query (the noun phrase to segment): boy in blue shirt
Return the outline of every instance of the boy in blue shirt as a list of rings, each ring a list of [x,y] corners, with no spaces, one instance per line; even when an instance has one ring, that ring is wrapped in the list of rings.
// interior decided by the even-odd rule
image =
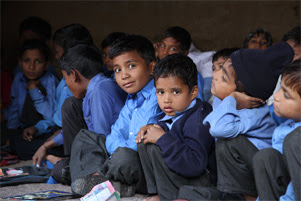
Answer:
[[[142,128],[137,136],[136,141],[138,143],[138,152],[146,179],[148,194],[155,195],[146,200],[172,200],[177,198],[178,190],[181,186],[191,184],[205,186],[210,186],[216,184],[216,167],[214,145],[214,139],[209,132],[209,126],[202,124],[203,120],[212,110],[211,105],[196,98],[198,93],[197,76],[197,68],[190,58],[181,54],[173,54],[167,56],[158,63],[154,70],[154,77],[157,94],[158,103],[161,109],[164,113],[160,115],[157,124],[149,125]]]
[[[126,95],[122,89],[118,86],[116,82],[109,78],[106,78],[102,73],[102,64],[100,51],[94,45],[80,44],[66,50],[59,62],[59,66],[60,66],[67,85],[73,96],[65,100],[65,101],[62,107],[62,131],[65,155],[70,156],[71,152],[71,148],[75,137],[81,129],[87,129],[92,132],[105,136],[111,131],[111,126],[116,120],[125,101]],[[61,182],[61,177],[62,169],[69,165],[69,158],[57,158],[52,175],[57,182]]]
[[[285,67],[282,77],[280,90],[274,94],[274,111],[277,116],[288,119],[286,121],[278,126],[273,133],[272,148],[264,149],[256,153],[253,159],[254,174],[259,198],[259,200],[300,200],[300,186],[301,176],[300,169],[301,153],[300,148],[301,134],[300,130],[301,126],[301,76],[301,61],[298,60],[293,63]]]
[[[43,158],[48,154],[48,158],[51,162],[56,163],[53,161],[51,161],[51,155],[64,156],[63,148],[61,145],[63,144],[63,140],[61,132],[62,124],[61,109],[63,104],[66,99],[72,95],[67,86],[64,78],[63,77],[56,89],[56,96],[55,109],[52,118],[47,120],[43,120],[39,121],[36,125],[25,129],[23,132],[23,134],[29,142],[30,141],[37,136],[43,135],[46,139],[51,136],[50,140],[42,141],[40,147],[36,152],[33,157],[33,164],[39,166]],[[86,27],[79,24],[71,24],[58,29],[55,33],[53,37],[53,44],[55,51],[55,56],[58,61],[64,52],[78,44],[85,44],[92,45],[93,41],[92,37]],[[60,148],[51,149],[57,146]]]
[[[136,136],[140,128],[150,122],[151,118],[160,112],[157,102],[156,91],[152,77],[152,72],[155,65],[155,55],[152,43],[147,39],[141,36],[135,35],[129,35],[120,39],[113,44],[109,51],[110,58],[113,59],[113,67],[116,81],[123,90],[129,94],[126,101],[125,105],[122,109],[116,122],[112,125],[110,133],[106,133],[107,137],[106,139],[90,133],[78,135],[73,145],[70,164],[72,183],[71,187],[74,192],[81,195],[85,195],[96,185],[110,178],[116,190],[120,192],[122,197],[129,196],[133,196],[135,192],[142,193],[146,193],[146,187],[145,180],[137,151]]]
[[[51,37],[51,25],[45,20],[41,18],[34,16],[32,16],[27,18],[22,21],[19,27],[19,40],[20,48],[24,43],[26,41],[32,39],[37,39],[42,41],[49,45],[49,44]],[[48,69],[47,70],[57,78],[58,78],[58,76],[54,66],[49,63],[48,65]],[[14,76],[15,76],[21,71],[20,66],[21,65],[17,65],[14,71]]]
[[[188,31],[181,27],[176,26],[174,27],[170,27],[163,33],[162,40],[161,42],[157,44],[158,46],[157,50],[158,54],[158,60],[160,60],[167,56],[171,54],[180,53],[187,56],[189,52],[189,50],[191,43],[191,37]],[[198,71],[198,87],[199,89],[197,98],[201,99],[203,102],[204,98],[203,92],[204,84],[204,80],[201,74]]]
[[[19,64],[22,71],[17,74],[14,79],[11,90],[11,104],[9,110],[7,125],[7,128],[13,130],[18,130],[15,135],[11,136],[10,143],[12,150],[16,152],[20,159],[25,160],[30,160],[33,154],[38,148],[40,143],[40,139],[28,142],[22,132],[26,128],[36,124],[39,120],[51,118],[54,110],[55,100],[55,89],[58,82],[57,78],[48,72],[47,71],[50,53],[48,46],[43,42],[37,39],[33,39],[25,42],[20,50],[19,57]],[[32,149],[28,151],[28,147]]]

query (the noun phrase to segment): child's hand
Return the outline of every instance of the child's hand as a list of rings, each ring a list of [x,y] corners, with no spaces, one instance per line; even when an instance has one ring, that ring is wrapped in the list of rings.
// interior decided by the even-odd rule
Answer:
[[[243,109],[249,109],[256,108],[266,103],[262,100],[258,98],[252,97],[240,92],[234,91],[236,92],[232,92],[230,96],[234,97],[236,100],[237,104],[237,108],[238,110]]]
[[[36,88],[37,88],[37,87],[40,83],[40,81],[38,80],[29,80],[26,87],[29,91],[30,90]]]
[[[30,127],[25,129],[24,130],[22,134],[22,138],[25,140],[30,141],[35,137],[38,132],[37,128],[33,126],[34,127]]]
[[[147,132],[144,136],[144,144],[148,143],[152,143],[155,144],[160,137],[165,134],[165,132],[159,125],[155,124],[153,125],[147,129]]]
[[[137,144],[142,142],[142,141],[144,138],[144,134],[147,132],[148,128],[149,128],[153,125],[149,124],[151,125],[146,125],[140,128],[140,129],[136,137],[136,142]]]
[[[46,150],[45,145],[41,145],[43,146],[39,146],[41,147],[37,150],[32,158],[33,162],[33,165],[37,165],[37,167],[40,167],[41,165],[42,160],[46,157],[47,153],[47,148]]]

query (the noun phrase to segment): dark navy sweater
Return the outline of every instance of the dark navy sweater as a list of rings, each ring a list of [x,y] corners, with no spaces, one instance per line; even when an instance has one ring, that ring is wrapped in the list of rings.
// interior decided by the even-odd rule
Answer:
[[[209,132],[209,126],[202,123],[205,118],[212,110],[211,105],[196,98],[197,101],[194,107],[186,111],[182,117],[176,121],[175,121],[170,131],[164,122],[158,121],[158,124],[165,130],[165,134],[158,139],[156,144],[160,147],[162,155],[167,165],[170,169],[184,177],[189,178],[200,176],[204,171],[209,170],[211,179],[215,184],[216,180],[216,170],[215,147],[215,141]],[[159,118],[160,120],[166,115],[162,114]]]

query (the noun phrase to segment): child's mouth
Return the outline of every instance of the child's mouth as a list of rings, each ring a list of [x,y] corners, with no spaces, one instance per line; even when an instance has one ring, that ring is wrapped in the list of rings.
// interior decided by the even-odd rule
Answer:
[[[123,86],[127,88],[131,87],[132,86],[134,82],[129,82],[123,85]]]

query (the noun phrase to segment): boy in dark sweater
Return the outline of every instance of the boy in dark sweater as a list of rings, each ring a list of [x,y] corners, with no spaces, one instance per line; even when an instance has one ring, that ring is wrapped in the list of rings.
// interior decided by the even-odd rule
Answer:
[[[142,127],[137,136],[136,141],[138,143],[138,152],[146,179],[148,193],[153,196],[146,199],[149,200],[169,200],[176,199],[179,188],[183,185],[190,184],[194,185],[209,186],[213,185],[216,180],[216,169],[214,149],[214,138],[209,134],[209,126],[201,124],[204,119],[212,110],[211,106],[207,103],[202,101],[196,97],[198,93],[197,76],[197,70],[195,65],[189,57],[181,54],[173,54],[167,56],[158,63],[154,70],[154,76],[158,103],[161,109],[164,113],[159,116],[157,124],[149,125]]]

